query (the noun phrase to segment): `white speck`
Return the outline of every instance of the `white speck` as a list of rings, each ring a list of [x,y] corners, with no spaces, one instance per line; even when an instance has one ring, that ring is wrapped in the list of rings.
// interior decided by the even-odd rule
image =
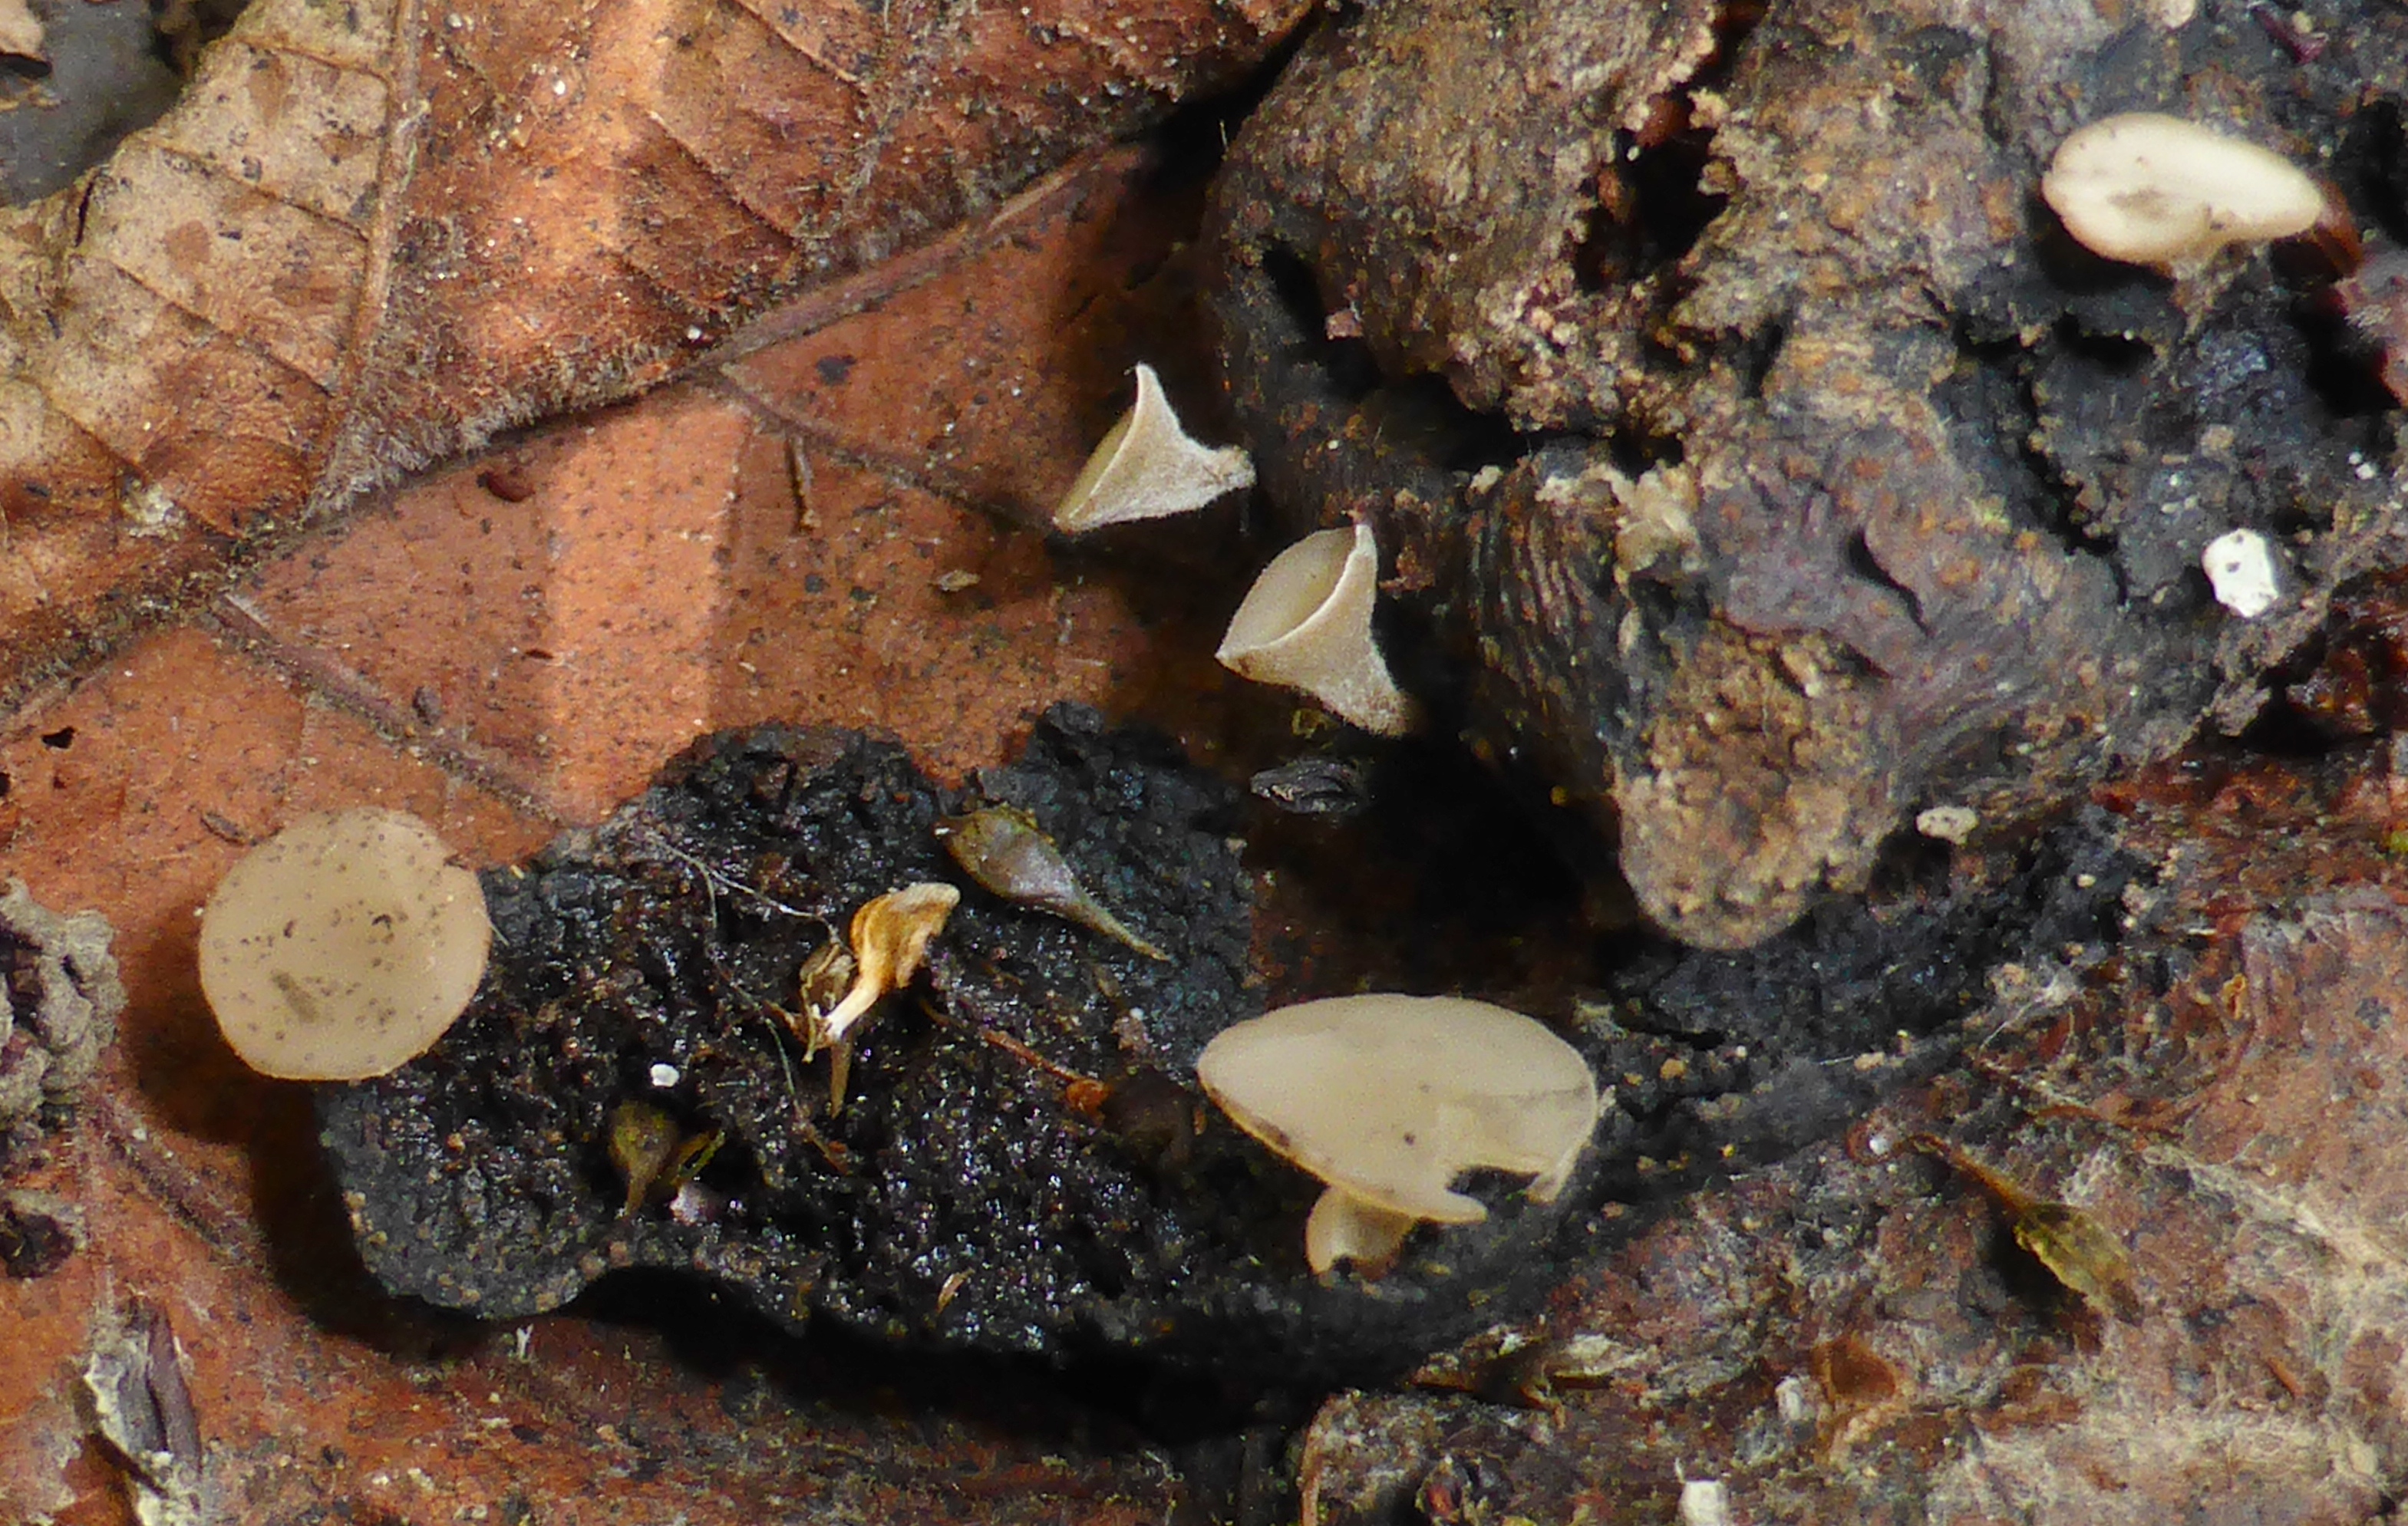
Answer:
[[[698,342],[704,337],[703,331],[697,326],[690,326],[686,332],[686,337],[689,342]]]
[[[665,1090],[676,1087],[681,1079],[681,1072],[673,1065],[664,1062],[654,1062],[650,1066],[649,1077],[652,1085],[656,1089]]]
[[[568,83],[564,79],[556,78],[552,85],[552,93],[557,97],[565,97],[568,91]]]
[[[2201,564],[2218,602],[2244,620],[2261,616],[2277,601],[2278,580],[2269,542],[2259,532],[2246,528],[2230,531],[2209,543],[2202,553]]]
[[[1730,1519],[1727,1491],[1721,1480],[1694,1479],[1683,1481],[1677,1512],[1682,1526],[1727,1526]]]
[[[1926,836],[1953,844],[1961,844],[1978,824],[1977,812],[1964,806],[1936,806],[1922,811],[1915,819],[1916,831]]]
[[[1784,1425],[1799,1426],[1812,1420],[1814,1405],[1806,1378],[1793,1374],[1783,1378],[1777,1383],[1774,1392],[1775,1408]]]

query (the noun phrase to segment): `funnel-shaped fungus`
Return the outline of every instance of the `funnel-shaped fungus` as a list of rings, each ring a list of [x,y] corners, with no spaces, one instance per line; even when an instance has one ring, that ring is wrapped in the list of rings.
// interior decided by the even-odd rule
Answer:
[[[1287,1007],[1225,1030],[1207,1046],[1196,1068],[1206,1091],[1247,1134],[1328,1185],[1307,1222],[1306,1261],[1316,1274],[1345,1259],[1374,1270],[1385,1266],[1415,1222],[1470,1223],[1486,1218],[1484,1204],[1451,1188],[1457,1175],[1479,1166],[1534,1175],[1527,1195],[1548,1203],[1561,1191],[1595,1126],[1599,1105],[1596,1080],[1579,1053],[1535,1020],[1489,1004],[1460,998],[1376,994],[1326,999]]]
[[[2186,121],[2147,112],[2103,118],[2074,132],[2060,144],[2042,182],[2042,194],[2077,241],[2109,259],[2167,270],[2203,259],[2232,242],[2278,239],[2305,232],[2317,223],[2327,205],[2317,181],[2272,150]]]
[[[230,1046],[251,1067],[273,1077],[316,1080],[356,1079],[385,1074],[426,1050],[465,1009],[482,976],[493,933],[480,886],[425,823],[407,814],[376,807],[303,816],[236,863],[213,891],[202,914],[198,964],[203,991]]]
[[[1138,399],[1098,446],[1053,514],[1056,528],[1074,535],[1116,522],[1165,517],[1200,508],[1226,493],[1251,487],[1256,478],[1252,463],[1242,448],[1206,448],[1185,434],[1152,367],[1140,363],[1135,368]]]
[[[1353,724],[1382,734],[1399,735],[1414,724],[1413,704],[1396,685],[1375,642],[1370,622],[1377,593],[1378,549],[1370,528],[1361,524],[1311,534],[1283,551],[1265,568],[1237,610],[1215,657],[1241,677],[1304,692]]]

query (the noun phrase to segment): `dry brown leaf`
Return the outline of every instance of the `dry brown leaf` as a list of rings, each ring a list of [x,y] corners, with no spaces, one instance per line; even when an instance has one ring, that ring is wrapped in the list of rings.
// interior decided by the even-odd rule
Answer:
[[[186,98],[76,187],[0,218],[0,691],[22,695],[31,663],[62,664],[98,648],[139,608],[220,569],[227,552],[320,516],[359,490],[534,419],[621,397],[663,378],[773,298],[879,261],[1005,197],[1082,147],[1146,124],[1181,98],[1235,79],[1305,9],[1294,0],[1162,0],[1140,10],[1097,0],[984,8],[953,0],[770,5],[765,0],[665,0],[592,8],[539,4],[440,11],[405,0],[346,7],[260,0],[202,59]]]

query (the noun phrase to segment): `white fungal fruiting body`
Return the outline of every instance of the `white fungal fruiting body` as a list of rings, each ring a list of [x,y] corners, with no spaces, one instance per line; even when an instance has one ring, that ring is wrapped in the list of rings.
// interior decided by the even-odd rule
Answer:
[[[2210,542],[2201,553],[2201,564],[2217,602],[2242,620],[2257,619],[2272,607],[2279,594],[2279,578],[2271,547],[2263,535],[2252,529],[2234,529]]]
[[[1416,715],[1411,701],[1397,686],[1376,644],[1370,625],[1378,586],[1378,549],[1368,525],[1316,532],[1285,549],[1264,569],[1236,612],[1215,657],[1241,677],[1306,692],[1354,725],[1383,734],[1400,734],[1412,728]]]
[[[1328,1186],[1307,1225],[1307,1264],[1319,1273],[1344,1258],[1367,1266],[1385,1263],[1415,1222],[1469,1223],[1486,1218],[1485,1205],[1451,1188],[1455,1176],[1478,1166],[1532,1175],[1528,1196],[1543,1203],[1559,1194],[1594,1128],[1599,1103],[1595,1078],[1578,1052],[1535,1020],[1489,1004],[1455,997],[1362,995],[1303,1003],[1232,1027],[1215,1037],[1198,1060],[1197,1077],[1209,1095],[1245,1131]]]
[[[1677,1507],[1681,1526],[1728,1526],[1731,1519],[1727,1488],[1721,1480],[1702,1479],[1687,1479],[1683,1481]]]
[[[1112,523],[1170,516],[1203,507],[1219,497],[1253,486],[1256,474],[1243,449],[1205,447],[1185,434],[1151,365],[1136,365],[1137,401],[1096,448],[1053,513],[1055,527],[1074,535]]]
[[[2060,144],[2042,182],[2042,196],[2077,240],[2109,259],[2167,270],[2199,261],[2231,243],[2286,237],[2311,229],[2324,213],[2323,193],[2313,178],[2272,150],[2184,120],[2152,113],[2131,113],[2101,119],[2076,131]]]
[[[482,976],[492,934],[480,885],[425,823],[405,813],[371,807],[303,816],[239,861],[221,881],[203,910],[198,966],[204,993],[229,1044],[251,1068],[284,1079],[356,1079],[389,1072],[429,1048],[466,1007]]]

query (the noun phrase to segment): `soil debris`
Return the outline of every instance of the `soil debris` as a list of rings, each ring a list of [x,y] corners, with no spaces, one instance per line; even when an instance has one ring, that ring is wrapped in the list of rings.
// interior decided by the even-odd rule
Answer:
[[[849,733],[766,727],[706,738],[609,822],[483,879],[496,931],[494,963],[472,1007],[431,1051],[387,1077],[318,1092],[322,1125],[367,1266],[391,1289],[498,1319],[554,1308],[614,1267],[658,1267],[708,1276],[789,1327],[824,1317],[884,1338],[1068,1359],[1125,1355],[1277,1385],[1383,1376],[1518,1308],[1708,1180],[1828,1135],[1889,1091],[1948,1062],[2000,964],[2042,967],[2070,946],[2105,947],[2131,868],[2095,813],[1975,864],[1935,860],[1878,906],[1834,905],[1756,951],[1712,955],[1640,938],[1615,951],[1612,976],[1556,1030],[1611,1090],[1595,1144],[1551,1202],[1509,1173],[1471,1172],[1457,1186],[1484,1205],[1483,1221],[1414,1230],[1383,1280],[1309,1272],[1300,1231],[1321,1188],[1203,1105],[1194,1068],[1206,1041],[1265,1005],[1253,949],[1254,878],[1239,860],[1240,791],[1186,765],[1166,742],[1061,706],[1036,728],[1025,756],[953,792],[927,781],[896,746]],[[842,1110],[829,1106],[791,1008],[847,987],[825,954],[858,906],[895,889],[961,876],[937,827],[973,806],[1025,814],[1081,883],[1159,940],[1165,961],[1005,898],[967,894],[925,949],[924,981],[857,1032]],[[718,1141],[682,1166],[678,1141]]]

